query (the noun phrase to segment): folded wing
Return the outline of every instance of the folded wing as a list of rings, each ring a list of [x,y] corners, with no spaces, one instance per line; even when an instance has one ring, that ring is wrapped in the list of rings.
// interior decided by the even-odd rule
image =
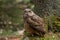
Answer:
[[[45,34],[45,30],[44,26],[45,24],[43,19],[36,15],[33,16],[28,18],[27,18],[26,22],[30,25],[29,26],[38,32],[43,33]]]

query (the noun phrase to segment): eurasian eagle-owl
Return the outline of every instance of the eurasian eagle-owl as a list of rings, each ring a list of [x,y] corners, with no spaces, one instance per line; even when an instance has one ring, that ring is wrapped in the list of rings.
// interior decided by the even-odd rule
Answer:
[[[23,16],[24,20],[24,24],[25,30],[29,33],[31,34],[29,35],[38,35],[42,36],[43,34],[43,37],[46,32],[45,27],[44,19],[35,14],[32,10],[27,8],[27,9],[24,10],[24,15]]]

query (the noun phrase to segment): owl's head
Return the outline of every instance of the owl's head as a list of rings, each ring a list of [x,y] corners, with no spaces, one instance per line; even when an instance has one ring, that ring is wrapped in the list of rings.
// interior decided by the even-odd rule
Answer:
[[[29,10],[28,8],[24,10],[24,14],[28,16],[33,16],[34,14],[34,13],[30,8]]]

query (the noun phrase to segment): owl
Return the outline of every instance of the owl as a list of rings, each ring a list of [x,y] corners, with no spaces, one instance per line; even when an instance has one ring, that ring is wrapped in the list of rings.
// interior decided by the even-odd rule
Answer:
[[[45,28],[45,24],[44,19],[35,14],[31,9],[27,8],[24,10],[23,18],[24,20],[24,27],[26,31],[27,32],[31,35],[36,36],[44,36],[46,32]]]

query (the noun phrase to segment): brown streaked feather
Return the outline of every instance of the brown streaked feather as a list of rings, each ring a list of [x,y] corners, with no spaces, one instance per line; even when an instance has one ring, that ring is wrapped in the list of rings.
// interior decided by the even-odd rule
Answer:
[[[39,35],[40,33],[44,35],[46,32],[45,28],[44,25],[45,27],[44,19],[35,14],[34,12],[28,9],[25,10],[24,19],[24,24],[26,25],[24,25],[27,32],[31,33],[29,34],[34,34],[34,33]]]
[[[26,21],[24,24],[24,26],[25,30],[32,35],[33,34],[35,33],[38,34],[33,28],[32,29]]]
[[[38,23],[35,21],[33,21],[30,17],[29,19],[28,17],[27,22],[31,28],[33,28],[35,31],[40,32],[45,32],[44,27],[45,26]]]

